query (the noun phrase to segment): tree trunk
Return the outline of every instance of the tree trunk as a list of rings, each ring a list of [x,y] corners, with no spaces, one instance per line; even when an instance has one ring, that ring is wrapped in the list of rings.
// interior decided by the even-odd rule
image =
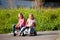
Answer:
[[[13,0],[8,0],[9,4],[9,6],[12,10],[13,6]]]
[[[36,5],[35,8],[40,8],[42,5],[42,0],[34,0]]]

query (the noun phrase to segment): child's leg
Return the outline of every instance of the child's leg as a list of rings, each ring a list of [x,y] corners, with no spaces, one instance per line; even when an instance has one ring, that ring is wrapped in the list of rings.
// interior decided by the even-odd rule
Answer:
[[[15,33],[15,26],[17,25],[13,25],[12,28],[12,32]]]
[[[34,32],[34,28],[29,28],[29,32],[30,34]]]
[[[22,27],[20,31],[20,35],[21,34],[24,32],[25,28],[26,27]]]

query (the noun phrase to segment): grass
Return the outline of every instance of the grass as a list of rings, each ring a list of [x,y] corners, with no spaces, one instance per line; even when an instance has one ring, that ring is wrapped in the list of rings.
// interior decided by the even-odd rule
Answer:
[[[37,9],[39,10],[32,9],[22,8],[24,9],[21,8],[19,9],[1,9],[0,12],[0,34],[4,33],[8,33],[12,31],[12,26],[13,24],[17,24],[18,20],[17,21],[17,16],[19,12],[22,12],[25,18],[27,19],[30,12],[31,13],[34,15],[36,22],[36,30],[39,31],[45,31],[56,30],[60,30],[60,8],[54,9]]]

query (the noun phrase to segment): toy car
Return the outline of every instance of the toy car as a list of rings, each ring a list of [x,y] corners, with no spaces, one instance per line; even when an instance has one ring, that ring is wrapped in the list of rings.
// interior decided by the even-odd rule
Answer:
[[[28,35],[32,36],[36,36],[37,34],[38,33],[34,30],[30,32],[29,30],[31,29],[28,27],[26,27],[25,31],[20,35],[23,36]]]
[[[19,35],[20,35],[20,30],[18,29],[16,29],[14,35],[14,36]]]

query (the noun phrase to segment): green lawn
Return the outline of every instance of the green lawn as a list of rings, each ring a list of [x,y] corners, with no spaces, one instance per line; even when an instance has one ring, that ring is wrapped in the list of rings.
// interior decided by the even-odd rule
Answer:
[[[60,30],[60,8],[54,9],[41,9],[37,10],[33,9],[29,9],[23,8],[24,9],[21,8],[19,9],[1,9],[0,12],[0,34],[3,33],[7,33],[11,32],[12,28],[12,24],[16,24],[18,22],[17,19],[17,14],[20,12],[22,12],[25,18],[27,19],[30,12],[31,13],[34,15],[34,16],[36,20],[36,30],[39,31],[45,31],[56,30]]]

